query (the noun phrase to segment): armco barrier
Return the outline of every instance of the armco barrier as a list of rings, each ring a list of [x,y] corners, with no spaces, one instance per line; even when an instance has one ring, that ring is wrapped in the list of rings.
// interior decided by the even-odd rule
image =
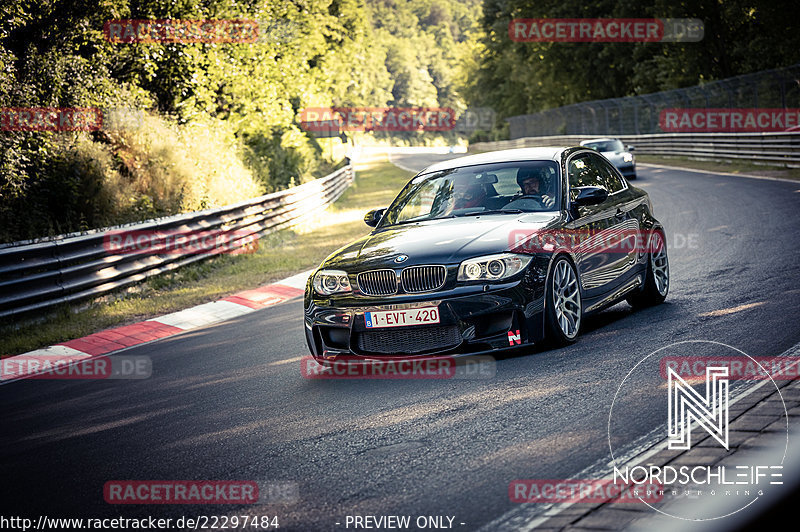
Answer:
[[[508,118],[509,138],[533,137],[553,134],[606,136],[659,134],[669,131],[663,128],[662,113],[668,109],[695,112],[707,110],[795,110],[800,107],[800,62],[789,66],[745,74],[729,78],[705,82],[698,85],[633,96],[586,101]],[[795,119],[785,118],[769,125],[777,128],[768,130],[775,131],[787,130],[797,125]],[[720,119],[715,123],[721,127],[725,122]]]
[[[738,161],[787,167],[800,167],[800,130],[791,132],[739,133],[679,133],[636,135],[622,135],[617,137],[626,144],[635,145],[635,154],[677,156],[699,159]],[[563,135],[559,136],[527,137],[504,141],[475,143],[470,146],[470,150],[487,151],[524,147],[543,146],[568,146],[577,145],[583,140],[602,137],[606,135]]]
[[[222,207],[162,218],[120,227],[97,230],[82,234],[65,235],[36,242],[18,242],[0,245],[0,318],[43,309],[59,304],[97,296],[144,279],[249,243],[253,238],[294,223],[336,200],[353,181],[354,173],[352,166],[347,166],[327,176],[296,187]],[[200,254],[183,254],[164,252],[116,253],[103,244],[110,233],[120,231],[186,233],[203,230],[229,236],[232,244],[225,249],[221,248]]]

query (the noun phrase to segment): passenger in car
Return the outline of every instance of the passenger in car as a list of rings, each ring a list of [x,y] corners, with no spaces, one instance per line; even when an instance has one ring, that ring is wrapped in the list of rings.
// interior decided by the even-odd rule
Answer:
[[[484,202],[487,196],[487,193],[484,185],[472,183],[457,182],[454,184],[453,201],[453,206],[452,210],[480,207],[484,207]]]

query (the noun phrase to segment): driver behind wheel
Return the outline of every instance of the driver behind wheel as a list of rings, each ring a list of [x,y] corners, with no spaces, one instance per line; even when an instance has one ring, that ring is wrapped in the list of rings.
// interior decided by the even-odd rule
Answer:
[[[520,187],[522,196],[528,196],[538,200],[543,206],[549,208],[553,206],[555,202],[554,198],[548,194],[547,185],[549,181],[546,168],[519,168],[517,175],[517,183]]]

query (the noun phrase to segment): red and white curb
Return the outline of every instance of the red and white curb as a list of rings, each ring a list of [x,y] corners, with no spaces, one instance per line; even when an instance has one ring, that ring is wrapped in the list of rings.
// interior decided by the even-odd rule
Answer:
[[[131,347],[175,335],[190,330],[221,322],[290,300],[303,295],[307,279],[313,269],[262,287],[237,293],[219,300],[137,323],[106,330],[44,348],[11,357],[4,357],[2,361],[35,357],[62,358],[71,362],[77,362],[93,357],[107,355]],[[10,382],[30,375],[6,379],[0,371],[0,382]]]

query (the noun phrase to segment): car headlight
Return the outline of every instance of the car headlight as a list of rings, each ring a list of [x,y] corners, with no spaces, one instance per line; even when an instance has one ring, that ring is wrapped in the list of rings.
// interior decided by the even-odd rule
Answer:
[[[313,285],[316,292],[321,295],[332,295],[338,293],[350,292],[351,288],[348,276],[346,272],[339,270],[320,270],[314,275]]]
[[[478,257],[464,261],[460,264],[457,279],[460,281],[493,281],[506,279],[520,272],[529,264],[532,257],[528,255],[515,254],[511,253],[504,253],[500,254]]]
[[[633,161],[633,155],[630,153],[624,153],[623,156],[623,161],[627,163],[629,163]]]

